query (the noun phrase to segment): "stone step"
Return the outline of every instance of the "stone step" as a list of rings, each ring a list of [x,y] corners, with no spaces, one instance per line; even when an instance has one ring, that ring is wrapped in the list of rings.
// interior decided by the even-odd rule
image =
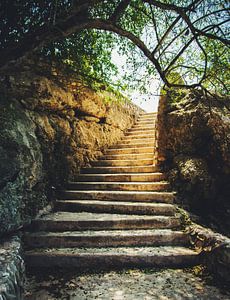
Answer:
[[[140,136],[140,137],[145,136],[151,136],[155,138],[155,131],[151,130],[150,129],[149,133],[145,133],[145,132],[138,130],[140,131],[133,131],[131,130],[127,132],[126,135],[127,137]]]
[[[163,181],[161,182],[70,182],[68,183],[66,188],[72,190],[98,190],[117,191],[164,191],[168,190],[170,186],[168,182]]]
[[[130,130],[129,128],[129,132],[141,132],[139,131],[144,132],[146,132],[151,130],[152,131],[154,130],[155,132],[155,125],[149,126],[134,125]]]
[[[151,118],[149,117],[156,118],[157,116],[157,112],[152,112],[154,113],[147,113],[139,115],[139,118]]]
[[[150,173],[158,171],[159,167],[155,166],[121,166],[119,167],[96,167],[82,168],[81,171],[82,174],[89,173],[93,174],[102,173],[113,173],[111,174],[120,173]]]
[[[115,149],[109,149],[105,150],[105,154],[111,155],[124,154],[134,154],[149,153],[151,153],[149,152],[154,153],[154,147],[149,147],[137,148],[133,147],[135,148],[122,148],[118,149],[114,148]]]
[[[140,138],[135,139],[137,138],[130,138],[126,136],[120,141],[120,143],[125,144],[142,144],[142,145],[146,143],[146,142],[149,143],[154,143],[155,141],[154,137],[152,135],[151,138],[147,138],[149,137],[138,139]]]
[[[127,132],[125,136],[127,138],[139,139],[144,138],[155,138],[155,131],[152,131],[148,133],[142,132],[143,133],[139,132],[138,133],[134,131],[135,132],[129,131],[131,132]]]
[[[144,120],[139,120],[133,125],[139,125],[140,126],[142,125],[147,126],[145,125],[149,126],[148,125],[152,126],[150,125],[155,125],[156,121],[155,123],[155,120],[151,119],[142,119]]]
[[[54,212],[42,216],[32,221],[31,228],[32,232],[28,233],[24,236],[24,242],[27,248],[25,255],[25,262],[32,267],[54,267],[86,269],[100,269],[132,267],[164,267],[187,266],[199,263],[197,252],[181,246],[187,246],[189,242],[188,235],[177,229],[181,227],[180,215],[176,213],[176,208],[173,204],[175,193],[166,191],[169,187],[169,182],[163,181],[166,177],[159,170],[155,160],[155,124],[157,113],[141,115],[134,127],[128,131],[123,139],[116,145],[105,151],[105,155],[98,160],[91,162],[92,167],[81,168],[81,174],[75,177],[76,182],[69,182],[66,190],[60,191],[54,207]]]
[[[27,249],[30,248],[61,248],[65,247],[69,248],[78,247],[85,247],[89,248],[94,247],[104,247],[135,246],[154,246],[177,245],[184,246],[189,244],[189,240],[188,235],[181,231],[175,231],[167,229],[159,230],[118,230],[96,231],[85,231],[61,232],[47,232],[25,233],[23,240],[26,245]]]
[[[144,112],[139,115],[139,117],[150,115],[154,115],[157,116],[157,112],[155,111],[153,112]]]
[[[140,113],[139,118],[152,117],[156,118],[157,116],[157,112],[150,112],[152,113],[147,113],[141,114]]]
[[[151,159],[141,159],[137,160],[133,159],[125,160],[103,160],[93,161],[92,160],[91,165],[95,167],[108,166],[144,166],[153,165],[155,161],[152,157]]]
[[[147,141],[140,143],[141,142],[135,143],[134,142],[129,144],[130,143],[123,143],[123,141],[122,141],[118,144],[114,145],[109,149],[130,148],[137,148],[154,147],[155,145],[155,141]]]
[[[143,130],[134,129],[136,128],[134,127],[138,125],[134,125],[134,126],[128,129],[125,133],[125,135],[135,134],[138,135],[155,135],[156,130],[155,127],[147,128],[143,131]]]
[[[154,130],[155,132],[156,128],[155,130],[155,126],[146,126],[134,125],[130,130],[131,132],[135,132],[139,131],[146,132],[148,130]]]
[[[100,156],[100,160],[131,160],[148,159],[153,159],[154,154],[152,153],[154,152],[150,152],[150,153],[131,154],[124,154],[108,155],[103,155],[101,158]]]
[[[100,213],[78,212],[58,212],[54,213],[48,214],[41,218],[35,219],[32,223],[32,230],[41,231],[57,231],[61,232],[65,231],[88,230],[103,230],[124,229],[122,230],[131,229],[167,229],[178,228],[180,225],[180,220],[178,217],[168,216],[160,216],[138,215],[112,214]]]
[[[143,119],[138,119],[136,123],[135,124],[135,125],[144,124],[155,124],[156,123],[156,119],[154,118],[141,118]]]
[[[103,248],[62,248],[56,249],[56,248],[32,250],[25,253],[25,261],[28,266],[41,268],[54,267],[78,269],[96,269],[94,270],[113,268],[118,269],[116,268],[157,267],[182,267],[198,264],[198,253],[186,247],[174,247],[164,246],[162,247],[137,247],[129,248],[131,247]]]
[[[142,120],[147,120],[145,119],[150,120],[148,119],[152,120],[156,120],[156,118],[157,120],[156,115],[142,115],[138,117],[137,121]]]
[[[174,193],[170,192],[155,192],[147,191],[149,192],[137,191],[86,191],[73,191],[69,190],[67,191],[60,191],[58,197],[61,200],[65,199],[70,200],[95,200],[114,201],[143,202],[156,202],[169,203],[173,203],[174,199]]]
[[[150,182],[161,181],[165,179],[166,178],[164,174],[159,172],[157,173],[130,173],[124,174],[126,173],[110,174],[84,174],[76,176],[76,181],[85,182],[83,181],[92,182],[96,181],[105,182],[115,182],[119,181],[132,182],[132,181],[139,182]]]
[[[122,141],[125,140],[138,140],[139,138],[140,142],[142,140],[151,139],[149,140],[154,139],[155,141],[155,132],[153,133],[148,133],[144,132],[140,133],[137,134],[138,131],[129,131],[131,132],[127,132],[122,139]]]
[[[150,115],[147,115],[143,116],[139,116],[137,120],[137,122],[144,120],[151,120],[154,121],[152,120],[156,121],[157,120],[156,116]]]
[[[174,215],[176,211],[175,206],[169,204],[157,203],[123,202],[117,202],[89,200],[58,200],[55,204],[55,210],[60,211],[83,212],[106,213],[127,214],[150,215]]]
[[[157,112],[151,112],[149,113],[145,113],[141,114],[138,116],[139,118],[150,117],[157,117]]]

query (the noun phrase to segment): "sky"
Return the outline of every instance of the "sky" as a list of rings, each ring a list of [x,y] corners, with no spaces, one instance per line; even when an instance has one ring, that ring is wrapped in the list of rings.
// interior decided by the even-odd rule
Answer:
[[[149,94],[145,94],[145,95],[142,94],[137,91],[133,92],[128,95],[131,99],[133,103],[134,103],[143,109],[147,112],[156,112],[158,107],[158,102],[159,96],[153,96],[150,94],[158,94],[159,80],[157,80],[153,78],[150,85],[148,86]],[[113,49],[112,54],[112,61],[118,68],[118,75],[115,79],[119,79],[120,76],[121,78],[124,73],[122,66],[126,65],[126,57],[122,55],[119,54],[117,49]]]

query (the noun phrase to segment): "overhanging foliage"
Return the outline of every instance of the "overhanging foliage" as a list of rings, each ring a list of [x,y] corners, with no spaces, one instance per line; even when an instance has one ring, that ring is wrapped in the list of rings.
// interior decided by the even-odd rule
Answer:
[[[116,73],[116,68],[111,62],[111,50],[115,45],[130,57],[130,62],[138,67],[145,68],[148,74],[158,73],[165,84],[170,87],[201,87],[206,90],[211,89],[224,94],[229,92],[229,80],[227,76],[229,65],[229,25],[230,17],[228,0],[164,0],[160,1],[150,0],[114,0],[110,1],[102,0],[47,0],[35,1],[3,0],[0,5],[1,10],[0,33],[0,65],[4,66],[11,60],[20,58],[32,51],[46,47],[46,53],[53,54],[71,62],[87,73],[106,80]],[[171,74],[179,74],[183,79],[183,84],[178,84]],[[109,32],[115,33],[116,35],[107,34]],[[101,35],[96,30],[102,30]],[[133,80],[131,75],[128,80]]]

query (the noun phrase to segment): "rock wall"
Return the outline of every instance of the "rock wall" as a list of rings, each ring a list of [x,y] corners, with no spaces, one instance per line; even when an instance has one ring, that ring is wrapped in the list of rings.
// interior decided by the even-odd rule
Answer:
[[[223,280],[221,281],[229,285],[230,281],[230,239],[220,234],[216,233],[209,229],[193,223],[185,229],[190,234],[191,243],[195,249],[199,252],[204,264],[206,265],[208,270],[217,278]]]
[[[207,98],[198,91],[187,92],[182,90],[170,92],[166,95],[161,97],[159,106],[158,123],[158,132],[159,138],[158,151],[159,161],[168,173],[169,179],[174,188],[178,193],[177,201],[186,208],[200,216],[205,223],[222,232],[229,235],[230,221],[230,203],[229,199],[230,191],[230,124],[229,99],[223,99],[220,97],[209,97]]]
[[[0,244],[0,300],[22,300],[23,296],[25,276],[25,268],[23,260],[21,256],[22,255],[21,250],[21,242],[19,236],[14,236],[6,240],[3,240]]]
[[[108,147],[121,139],[126,129],[131,127],[142,111],[125,99],[118,100],[114,94],[105,91],[97,92],[81,83],[72,72],[66,75],[65,71],[45,63],[37,58],[36,63],[31,59],[19,65],[13,65],[0,75],[0,158],[0,235],[16,229],[27,222],[48,204],[52,203],[54,188],[64,184],[67,180],[72,179],[79,171],[80,167],[85,166],[102,154],[103,149]]]

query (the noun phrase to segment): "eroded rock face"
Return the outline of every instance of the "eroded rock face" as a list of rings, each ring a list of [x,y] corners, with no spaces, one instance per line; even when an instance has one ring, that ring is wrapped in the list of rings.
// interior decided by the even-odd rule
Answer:
[[[158,120],[159,140],[159,159],[169,172],[169,178],[174,187],[178,192],[178,201],[196,213],[206,218],[209,224],[214,226],[226,234],[229,234],[228,230],[230,225],[230,204],[229,200],[230,190],[230,115],[225,105],[229,103],[228,99],[212,98],[206,100],[197,90],[189,93],[184,92],[175,99],[170,98],[170,95],[161,97],[160,103]]]
[[[209,229],[198,225],[193,223],[187,227],[187,231],[190,235],[191,242],[194,248],[201,253],[203,258],[204,262],[209,270],[218,278],[218,277],[222,280],[228,284],[230,283],[230,239],[220,234],[216,233]]]
[[[15,299],[20,300],[24,299],[23,295],[25,278],[25,268],[24,263],[22,258],[21,243],[19,236],[14,236],[0,242],[0,266],[1,264],[0,273],[0,299],[2,300]]]
[[[120,103],[115,96],[104,91],[100,93],[82,85],[74,76],[74,74],[70,75],[54,72],[50,66],[41,61],[28,60],[24,65],[14,66],[0,75],[1,92],[0,101],[0,228],[0,234],[13,230],[29,221],[39,210],[52,201],[53,195],[53,187],[57,187],[76,175],[81,167],[85,166],[102,154],[103,149],[115,143],[121,139],[125,130],[131,127],[142,110],[126,101]]]
[[[45,196],[43,193],[45,186],[43,168],[43,158],[40,145],[35,132],[36,128],[28,113],[22,109],[18,103],[8,103],[8,101],[1,101],[0,106],[0,125],[1,129],[0,136],[0,207],[0,233],[8,231],[21,225],[25,220],[45,203]]]

